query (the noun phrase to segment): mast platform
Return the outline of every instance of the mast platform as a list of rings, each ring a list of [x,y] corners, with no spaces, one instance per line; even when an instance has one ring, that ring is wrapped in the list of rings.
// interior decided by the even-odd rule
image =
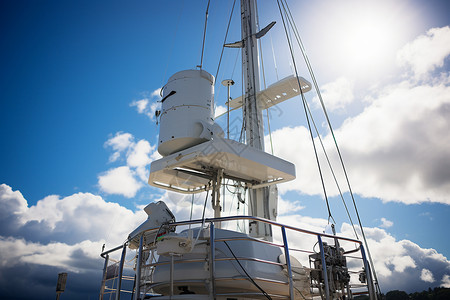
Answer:
[[[214,139],[175,153],[155,161],[151,163],[150,175],[148,183],[153,186],[174,191],[188,194],[201,192],[209,189],[208,184],[210,181],[215,179],[219,170],[223,170],[223,177],[246,183],[247,187],[254,189],[295,179],[295,165],[287,161],[260,150],[232,140],[215,137]]]

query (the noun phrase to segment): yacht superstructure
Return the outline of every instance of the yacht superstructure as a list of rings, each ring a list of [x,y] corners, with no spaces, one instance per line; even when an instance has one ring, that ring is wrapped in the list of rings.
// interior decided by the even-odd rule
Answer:
[[[185,194],[205,193],[205,205],[211,201],[215,217],[178,221],[163,201],[151,203],[144,209],[149,218],[130,234],[124,244],[101,253],[105,260],[100,299],[222,299],[226,300],[257,299],[352,299],[355,294],[366,293],[372,300],[377,298],[372,271],[362,242],[356,239],[311,231],[276,222],[278,197],[277,184],[296,179],[294,164],[264,151],[262,110],[311,90],[311,83],[295,74],[260,91],[257,42],[274,26],[273,22],[258,32],[256,24],[256,0],[241,0],[242,40],[231,45],[242,49],[245,95],[227,102],[228,110],[242,108],[245,127],[245,143],[230,139],[214,121],[214,76],[202,69],[180,71],[172,76],[162,90],[158,151],[163,157],[151,163],[149,184],[155,187]],[[249,216],[222,216],[223,184],[228,182],[244,191],[238,195],[248,195]],[[136,250],[131,268],[127,268],[127,249]],[[248,230],[235,230],[240,225]]]

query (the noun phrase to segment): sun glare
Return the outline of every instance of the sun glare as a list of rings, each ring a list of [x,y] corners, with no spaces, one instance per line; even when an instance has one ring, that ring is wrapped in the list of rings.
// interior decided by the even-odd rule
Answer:
[[[320,38],[322,46],[332,50],[333,56],[329,63],[349,71],[367,68],[373,71],[380,71],[394,63],[401,36],[406,30],[403,17],[405,8],[400,2],[390,1],[363,1],[349,0],[345,1],[324,1],[313,17],[320,26],[315,32]]]
[[[369,15],[357,14],[350,19],[343,23],[345,33],[342,37],[340,48],[355,64],[369,64],[369,65],[381,63],[385,56],[392,47],[392,43],[398,33],[392,28],[388,28],[387,24],[383,23],[382,16],[377,16],[372,13]]]

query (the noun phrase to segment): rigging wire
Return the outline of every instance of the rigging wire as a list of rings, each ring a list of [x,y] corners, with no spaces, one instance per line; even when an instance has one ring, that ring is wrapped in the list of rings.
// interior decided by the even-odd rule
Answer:
[[[193,210],[194,198],[194,194],[192,194],[191,206],[190,213],[190,219],[189,219],[191,222],[192,218]]]
[[[264,87],[265,90],[266,88],[266,83],[265,72],[263,54],[263,50],[262,43],[261,39],[258,39],[259,46],[260,52],[259,50],[261,65],[262,75]],[[270,125],[270,121],[269,108],[266,109],[268,127],[270,143],[271,147],[271,152],[272,156],[274,154],[273,147],[272,137]],[[259,30],[259,16],[260,15],[256,14],[256,20],[258,28],[258,32]],[[255,7],[256,11],[258,11],[257,4],[256,0],[255,2]]]
[[[246,118],[243,117],[241,130],[240,134],[239,141],[240,142],[242,143],[245,138],[246,128]],[[244,98],[244,80],[242,80],[241,83],[241,94]],[[243,116],[245,116],[247,112],[246,105],[244,105],[242,106],[243,110]],[[241,72],[241,78],[244,78],[244,70],[242,67]]]
[[[239,47],[239,51],[237,51],[236,57],[232,72],[231,77],[232,78],[233,78],[237,63],[238,59],[240,55],[238,54],[241,54],[241,50]]]
[[[274,65],[277,81],[279,80],[277,65],[274,49],[273,45],[272,36],[269,30],[270,43],[271,43],[272,54],[274,63]]]
[[[271,130],[270,121],[270,115],[269,108],[266,109],[267,117],[268,129],[269,133],[269,137],[271,148],[271,154],[274,155],[274,152],[273,143]]]
[[[339,158],[346,180],[355,210],[359,224],[362,235],[367,249],[367,253],[369,258],[370,264],[372,265],[373,273],[378,292],[381,293],[373,261],[370,252],[367,241],[362,224],[356,204],[356,203],[349,179],[345,166],[342,155],[339,148],[327,111],[325,107],[323,99],[321,94],[308,57],[305,50],[296,26],[294,24],[293,28],[299,45],[303,56],[307,65],[307,67],[310,73],[319,99],[321,104],[322,109],[326,118],[328,126],[332,135],[333,139]],[[293,20],[291,12],[286,2],[286,4],[290,18]]]
[[[208,0],[208,2],[205,15],[204,31],[203,34],[202,49],[201,54],[200,65],[198,66],[201,70],[202,69],[203,61],[204,52],[206,36],[207,25],[208,17],[209,12],[210,0]]]
[[[208,197],[208,193],[211,187],[211,179],[208,183],[208,189],[206,191],[206,195],[204,204],[203,208],[202,217],[202,227],[203,229],[203,225],[205,221],[204,215],[205,217],[205,212],[207,204]]]
[[[264,85],[264,89],[266,89],[266,85],[264,69],[263,51],[261,39],[258,39],[259,49],[259,51],[261,63],[262,76]],[[259,16],[257,12],[256,14],[256,21],[257,31],[261,30],[260,29],[259,20]],[[257,5],[257,1],[255,1],[255,10],[258,11]]]
[[[222,59],[224,51],[227,38],[231,22],[233,14],[236,1],[237,0],[234,0],[233,3],[229,19],[226,32],[225,35],[223,44],[222,48],[218,65],[215,78],[217,79],[217,78],[221,64]]]
[[[307,109],[309,114],[314,128],[324,154],[328,165],[331,172],[337,188],[339,192],[339,194],[344,206],[348,217],[352,226],[352,228],[357,239],[359,239],[357,232],[349,211],[339,184],[330,160],[324,145],[323,142],[321,135],[319,133],[317,126],[315,122],[310,108],[307,102],[306,101]],[[287,14],[287,18],[290,24],[291,28],[295,29],[296,31],[296,27],[293,20],[292,15],[288,15],[286,9],[285,8],[285,13]],[[298,32],[294,31],[294,34],[298,42],[299,37]],[[287,7],[287,2],[286,5]]]
[[[285,20],[280,4],[280,0],[276,0],[278,5],[286,36],[288,43],[292,61],[295,73],[298,83],[300,91],[306,118],[315,155],[316,160],[320,177],[328,212],[328,223],[331,218],[333,222],[336,223],[332,215],[330,208],[327,194],[325,185],[322,171],[316,147],[314,140],[313,132],[311,126],[311,122],[310,122],[308,113],[306,99],[302,90],[300,81],[298,78],[299,76],[295,61],[291,42]]]

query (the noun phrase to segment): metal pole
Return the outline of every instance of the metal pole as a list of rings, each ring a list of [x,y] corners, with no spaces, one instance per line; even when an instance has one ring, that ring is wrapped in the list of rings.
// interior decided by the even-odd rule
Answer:
[[[105,258],[104,268],[103,269],[102,285],[101,287],[99,300],[103,300],[103,296],[106,282],[107,268],[109,261],[109,254],[107,254]]]
[[[222,85],[227,87],[227,139],[229,139],[229,123],[230,105],[230,86],[234,85],[236,83],[231,79],[226,79],[221,82],[222,84]]]
[[[364,248],[362,244],[361,243],[360,249],[361,247],[361,253],[363,260],[366,274],[367,282],[368,287],[369,295],[370,300],[376,300],[375,291],[374,293],[373,281],[370,266],[368,263]]]
[[[174,290],[174,258],[174,254],[172,253],[170,253],[171,260],[170,269],[170,296],[173,296]]]
[[[214,224],[212,221],[210,224],[210,261],[209,259],[210,265],[209,264],[210,270],[210,291],[211,299],[215,299],[216,292],[215,289],[215,238],[215,231]]]
[[[136,291],[135,294],[134,300],[139,300],[140,298],[140,287],[141,271],[142,257],[144,237],[144,233],[142,233],[140,239],[138,254],[136,268],[136,272],[135,291]]]
[[[123,271],[123,268],[125,259],[126,251],[126,244],[124,244],[123,247],[121,258],[119,266],[118,283],[118,285],[116,291],[116,295],[115,300],[120,300],[120,294]]]
[[[256,21],[257,13],[255,0],[241,0],[241,32],[243,43],[242,55],[245,90],[243,112],[246,134],[246,143],[251,147],[264,151],[264,140],[262,111],[257,100],[257,95],[260,90],[258,54],[256,32],[257,34],[257,23]],[[271,219],[271,215],[269,205],[269,190],[267,186],[262,188],[254,189],[249,189],[250,215]],[[264,239],[268,241],[272,241],[272,233],[271,226],[267,224],[258,222],[249,231],[250,236]]]
[[[295,294],[294,296],[293,285],[292,271],[291,267],[289,251],[285,227],[283,226],[281,227],[283,240],[286,263],[288,271],[289,283],[289,287],[290,299],[293,300],[294,300]]]
[[[229,136],[230,131],[229,129],[230,117],[229,119],[230,111],[230,86],[228,86],[227,91],[227,139],[231,138]]]
[[[318,235],[318,242],[319,244],[321,257],[322,265],[323,276],[325,285],[325,290],[326,298],[327,300],[331,300],[329,292],[329,286],[327,270],[325,256],[324,249],[321,237],[322,236]]]

